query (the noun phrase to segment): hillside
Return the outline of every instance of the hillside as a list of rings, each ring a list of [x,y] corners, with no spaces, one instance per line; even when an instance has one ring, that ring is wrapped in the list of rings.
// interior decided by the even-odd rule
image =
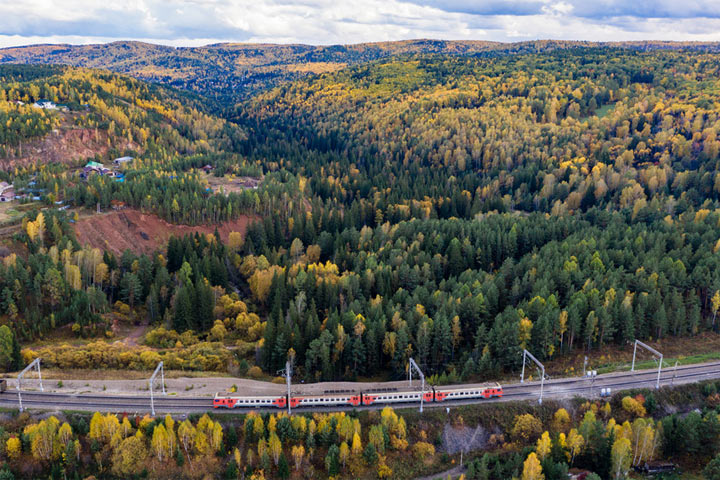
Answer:
[[[353,198],[382,203],[386,215],[391,205],[413,208],[413,202],[428,203],[442,216],[470,216],[473,212],[496,209],[561,213],[583,211],[594,205],[640,210],[653,201],[681,211],[719,200],[720,186],[704,185],[701,178],[715,178],[720,144],[716,136],[717,68],[714,54],[677,52],[637,52],[621,49],[566,50],[489,59],[470,57],[426,56],[382,60],[282,86],[238,105],[237,112],[248,131],[253,153],[271,158],[294,148],[308,151],[286,167],[300,171],[325,171],[325,178],[310,176],[315,188],[354,192]],[[433,180],[417,182],[429,174]]]
[[[0,120],[6,127],[0,134],[0,169],[7,170],[38,164],[57,163],[78,165],[89,158],[105,160],[124,154],[159,159],[176,154],[210,153],[231,148],[233,143],[244,136],[238,127],[204,113],[202,105],[187,95],[109,72],[62,66],[51,67],[39,66],[1,65],[0,70]],[[39,108],[37,101],[46,100],[51,108]]]
[[[641,50],[668,49],[693,49],[716,52],[720,47],[715,43],[651,42],[603,43],[556,41],[523,42],[510,44],[497,42],[472,41],[411,40],[405,41],[329,46],[254,44],[220,44],[197,47],[178,48],[130,41],[90,45],[39,45],[0,49],[0,63],[59,64],[106,69],[138,78],[195,91],[218,101],[214,106],[221,109],[228,100],[241,100],[258,91],[315,73],[330,72],[344,67],[393,56],[415,54],[490,56],[529,53],[571,48],[618,47]]]
[[[460,56],[421,55],[377,61],[283,85],[238,105],[237,116],[248,133],[245,155],[279,163],[296,176],[312,206],[312,219],[296,208],[289,221],[277,217],[249,226],[247,243],[257,252],[298,251],[275,258],[265,278],[282,277],[255,298],[270,314],[264,338],[264,365],[269,372],[283,367],[283,352],[291,346],[309,378],[335,379],[350,375],[375,375],[388,369],[400,377],[410,356],[437,375],[489,378],[517,367],[526,346],[542,360],[644,338],[693,335],[712,327],[714,293],[720,285],[717,275],[720,195],[717,125],[717,68],[716,54],[597,48],[484,58]],[[312,305],[294,306],[298,296],[312,300]],[[275,312],[289,311],[292,322]]]

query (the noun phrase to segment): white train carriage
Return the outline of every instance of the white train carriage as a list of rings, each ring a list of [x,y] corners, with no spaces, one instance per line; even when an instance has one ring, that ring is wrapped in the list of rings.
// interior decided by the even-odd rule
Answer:
[[[213,400],[213,408],[238,408],[242,407],[249,408],[275,407],[280,408],[285,408],[287,405],[287,400],[286,396],[221,396],[217,393]]]
[[[361,403],[362,393],[354,393],[332,394],[304,395],[300,396],[291,395],[290,402],[291,408],[302,407],[325,406],[342,406],[346,405],[355,406],[359,406]]]
[[[362,404],[364,405],[396,403],[419,402],[424,395],[424,402],[433,402],[433,392],[430,388],[423,393],[422,391],[410,391],[388,392],[363,392],[362,397]]]
[[[495,384],[481,385],[469,387],[467,386],[459,386],[435,387],[435,402],[442,402],[446,400],[452,400],[478,398],[482,398],[487,399],[495,397],[500,398],[503,394],[502,386],[496,383]]]

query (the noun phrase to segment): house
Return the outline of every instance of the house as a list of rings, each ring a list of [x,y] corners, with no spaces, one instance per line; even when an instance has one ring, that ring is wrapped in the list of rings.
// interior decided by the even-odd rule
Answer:
[[[14,200],[16,197],[14,186],[4,181],[0,182],[0,202],[8,202]]]
[[[93,161],[89,161],[86,165],[85,168],[90,168],[94,169],[99,170],[104,168],[104,165],[101,163]]]
[[[257,189],[259,186],[262,179],[258,178],[248,177],[243,177],[236,182],[241,187],[245,189]]]
[[[57,105],[53,102],[49,100],[45,99],[41,99],[36,101],[33,105],[34,107],[43,109],[47,109],[52,110],[57,109]]]
[[[15,192],[13,187],[11,187],[6,189],[0,193],[0,202],[8,202],[13,201],[16,197]]]
[[[116,166],[119,166],[126,163],[130,162],[135,159],[133,158],[135,157],[125,156],[124,157],[120,157],[113,160],[113,164]]]
[[[208,164],[200,168],[202,170],[206,173],[209,173],[214,170],[214,167]]]
[[[91,174],[96,173],[102,175],[110,171],[102,164],[98,162],[89,161],[82,170],[80,174],[80,178],[88,178]]]

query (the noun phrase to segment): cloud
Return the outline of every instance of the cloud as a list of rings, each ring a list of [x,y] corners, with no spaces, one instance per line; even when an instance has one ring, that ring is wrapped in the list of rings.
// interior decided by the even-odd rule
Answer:
[[[684,1],[672,0],[566,0],[560,1],[550,0],[407,0],[418,5],[431,6],[447,12],[455,12],[479,15],[505,15],[516,16],[539,15],[545,13],[571,13],[580,18],[593,18],[634,17],[640,19],[663,18],[720,18],[720,3],[716,0],[688,0]]]
[[[36,43],[91,43],[132,39],[179,46],[228,41],[326,44],[349,43],[425,38],[512,41],[544,38],[590,40],[720,40],[720,2],[708,0],[636,0],[632,2],[616,0],[384,0],[105,0],[24,0],[15,2],[0,2],[0,46]]]

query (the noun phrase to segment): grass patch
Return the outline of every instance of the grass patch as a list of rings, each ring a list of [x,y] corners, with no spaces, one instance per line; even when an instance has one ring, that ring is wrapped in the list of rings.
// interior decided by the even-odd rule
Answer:
[[[615,108],[615,104],[607,104],[609,105],[604,105],[600,107],[596,110],[595,114],[598,118],[602,118],[606,116]]]

